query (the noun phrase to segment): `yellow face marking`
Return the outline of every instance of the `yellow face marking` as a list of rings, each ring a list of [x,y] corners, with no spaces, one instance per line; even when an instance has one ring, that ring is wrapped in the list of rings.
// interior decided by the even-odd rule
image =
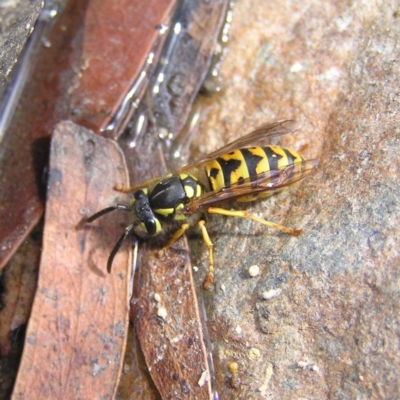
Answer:
[[[160,234],[163,229],[159,220],[157,219],[155,219],[156,225],[156,234],[154,235]]]
[[[155,220],[154,219],[156,226],[156,231],[155,235],[156,235],[162,232],[163,229],[160,222],[156,217]],[[148,233],[144,223],[142,222],[141,221],[138,225],[138,229],[137,230],[142,232],[146,234]]]
[[[143,222],[140,222],[138,225],[139,230],[142,232],[147,233],[147,230]]]

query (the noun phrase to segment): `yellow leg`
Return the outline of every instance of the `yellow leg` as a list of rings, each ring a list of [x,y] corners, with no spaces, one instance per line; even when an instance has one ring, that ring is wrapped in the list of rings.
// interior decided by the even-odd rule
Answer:
[[[301,230],[291,229],[263,219],[249,213],[245,211],[235,210],[235,211],[223,209],[221,208],[209,207],[207,210],[208,213],[213,214],[219,214],[227,216],[243,218],[248,218],[252,220],[263,224],[267,226],[281,231],[293,235],[298,235],[303,231]]]
[[[128,193],[133,192],[139,189],[147,188],[153,186],[156,182],[160,181],[160,178],[152,178],[138,185],[131,187],[125,187],[121,185],[115,185],[113,189],[120,192],[124,193]]]
[[[125,187],[121,185],[118,184],[113,187],[114,190],[123,193],[129,193],[135,191],[135,187]]]
[[[213,250],[213,244],[211,241],[205,226],[205,221],[201,219],[198,223],[199,228],[200,227],[203,238],[204,241],[208,248],[209,252],[209,271],[208,276],[205,281],[203,285],[204,289],[209,289],[212,284],[214,280],[214,271]]]
[[[160,253],[161,253],[166,250],[182,236],[186,231],[189,227],[189,224],[185,223],[176,231],[174,233],[172,236],[159,252]]]

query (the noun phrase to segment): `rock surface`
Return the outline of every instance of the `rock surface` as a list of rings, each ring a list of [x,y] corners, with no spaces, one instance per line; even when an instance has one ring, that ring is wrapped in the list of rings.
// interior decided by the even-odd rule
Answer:
[[[211,339],[215,347],[214,354],[220,398],[394,398],[398,396],[399,378],[399,216],[400,210],[399,163],[399,78],[400,13],[397,3],[317,2],[311,0],[301,4],[289,1],[272,2],[238,1],[235,8],[230,48],[222,69],[226,90],[208,111],[198,142],[201,151],[207,152],[263,123],[280,119],[295,118],[303,123],[303,131],[281,139],[280,144],[298,150],[307,158],[317,157],[320,161],[317,172],[298,187],[264,201],[248,205],[247,209],[275,222],[305,230],[301,236],[293,237],[270,231],[250,221],[215,218],[207,225],[215,245],[216,285],[214,292],[205,294]],[[197,236],[190,239],[196,265],[207,265],[205,246]],[[260,275],[250,279],[247,270],[252,265],[260,266]],[[232,378],[227,366],[236,361],[239,368]]]

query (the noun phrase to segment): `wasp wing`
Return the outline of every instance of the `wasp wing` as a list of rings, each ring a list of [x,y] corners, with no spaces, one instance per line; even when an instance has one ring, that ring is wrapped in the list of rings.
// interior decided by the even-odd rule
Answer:
[[[197,169],[212,160],[222,155],[230,152],[234,150],[248,146],[263,145],[267,143],[271,138],[290,133],[300,129],[300,124],[293,120],[285,120],[263,125],[246,135],[242,137],[209,154],[202,159],[190,165],[184,166],[176,171],[175,173],[190,173],[192,169]]]
[[[254,176],[247,178],[243,182],[234,184],[224,187],[218,191],[214,192],[206,192],[201,196],[190,201],[185,207],[185,213],[191,213],[199,209],[211,206],[220,203],[231,201],[237,201],[244,200],[246,197],[254,195],[256,200],[256,194],[264,193],[270,195],[280,191],[284,188],[293,184],[303,179],[314,169],[317,164],[317,160],[312,159],[297,163]]]
[[[228,153],[236,149],[248,146],[262,145],[267,143],[271,138],[294,132],[300,128],[300,124],[293,120],[284,120],[268,124],[263,125],[246,135],[209,154],[202,159],[194,163],[182,167],[175,171],[174,174],[179,174],[184,173],[196,175],[196,172],[207,163],[223,154]],[[145,182],[143,182],[133,187],[126,188],[119,185],[115,186],[115,190],[126,193],[133,192],[139,189],[153,186],[156,183],[163,177],[151,179]]]

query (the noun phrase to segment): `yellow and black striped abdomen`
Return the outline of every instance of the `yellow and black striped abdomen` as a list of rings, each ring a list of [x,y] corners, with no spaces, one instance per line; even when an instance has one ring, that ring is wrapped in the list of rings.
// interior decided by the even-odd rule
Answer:
[[[295,164],[300,168],[303,161],[301,156],[295,151],[274,146],[257,147],[248,148],[238,149],[222,155],[206,164],[205,167],[211,190],[216,191],[228,186],[250,180],[257,180],[257,177],[264,173],[274,170],[278,170],[285,167]],[[241,201],[248,201],[254,199],[249,197]],[[270,195],[266,192],[262,197]]]

